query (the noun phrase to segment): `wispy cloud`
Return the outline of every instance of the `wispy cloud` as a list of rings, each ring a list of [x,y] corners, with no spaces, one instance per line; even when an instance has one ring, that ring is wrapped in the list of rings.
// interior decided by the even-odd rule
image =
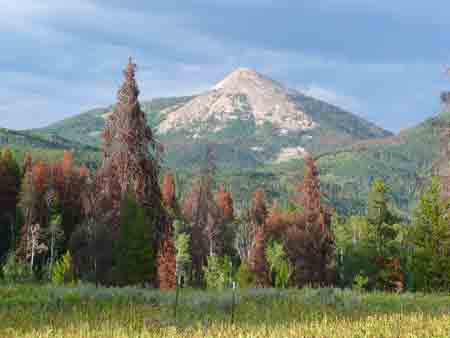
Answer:
[[[446,86],[441,77],[441,64],[448,63],[446,45],[450,45],[450,37],[438,32],[450,30],[450,23],[442,19],[442,13],[448,13],[450,5],[441,0],[425,5],[403,0],[392,2],[385,0],[322,0],[311,2],[257,0],[167,0],[160,2],[105,0],[58,1],[54,0],[22,0],[19,5],[10,1],[0,0],[0,39],[3,47],[0,56],[0,70],[3,79],[0,84],[0,126],[23,128],[41,126],[79,112],[83,109],[111,103],[120,84],[122,67],[130,55],[136,57],[139,67],[138,77],[143,98],[159,96],[187,95],[208,89],[234,68],[242,66],[254,68],[294,88],[302,88],[311,94],[354,111],[395,131],[403,125],[420,121],[436,107],[438,91]],[[439,8],[432,20],[418,20]]]
[[[334,90],[321,87],[315,84],[311,84],[305,88],[298,88],[301,92],[308,96],[316,98],[329,103],[349,110],[350,111],[357,112],[361,110],[362,106],[358,99],[354,97],[341,94],[339,94]]]

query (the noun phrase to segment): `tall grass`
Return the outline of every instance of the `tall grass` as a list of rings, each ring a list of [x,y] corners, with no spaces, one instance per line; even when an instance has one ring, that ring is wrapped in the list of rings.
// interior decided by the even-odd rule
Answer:
[[[450,337],[450,296],[441,294],[413,294],[359,293],[346,290],[327,289],[279,290],[270,289],[240,290],[236,298],[234,324],[231,323],[232,292],[210,292],[184,289],[180,296],[177,319],[172,318],[176,293],[171,293],[131,288],[97,288],[90,286],[80,286],[73,288],[23,285],[19,286],[0,287],[0,338],[18,337],[37,338],[51,337],[80,338],[103,337],[107,338],[156,337],[218,337],[229,338],[271,337],[275,338],[298,337]]]

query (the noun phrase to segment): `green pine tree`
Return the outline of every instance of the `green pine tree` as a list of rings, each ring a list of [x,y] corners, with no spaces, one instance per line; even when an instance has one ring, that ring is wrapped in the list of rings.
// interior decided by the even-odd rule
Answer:
[[[414,288],[417,290],[431,290],[450,291],[450,225],[448,217],[449,213],[449,202],[441,200],[440,189],[440,185],[438,179],[433,179],[431,185],[421,196],[414,214],[413,224],[409,235],[409,239],[413,245],[413,256],[409,265],[414,277]]]
[[[396,238],[397,234],[395,225],[401,220],[393,214],[389,209],[388,202],[386,197],[388,190],[383,180],[377,179],[373,184],[369,193],[368,200],[368,213],[367,217],[368,221],[368,240],[373,244],[380,255],[384,256],[392,254],[391,242]]]
[[[146,214],[145,209],[139,206],[131,194],[126,194],[122,202],[121,211],[119,237],[116,248],[116,271],[115,276],[119,284],[128,285],[144,284],[146,282],[153,282],[155,278],[156,257],[156,253],[153,246],[154,240],[154,221]]]
[[[378,179],[373,184],[368,195],[368,211],[367,216],[352,216],[346,219],[335,217],[333,221],[332,227],[336,240],[336,245],[339,257],[338,264],[340,284],[344,286],[351,286],[357,277],[368,279],[367,287],[392,288],[392,275],[393,269],[388,266],[396,259],[404,260],[401,254],[403,248],[401,239],[402,227],[397,223],[401,220],[390,209],[387,196],[388,188],[383,181]]]

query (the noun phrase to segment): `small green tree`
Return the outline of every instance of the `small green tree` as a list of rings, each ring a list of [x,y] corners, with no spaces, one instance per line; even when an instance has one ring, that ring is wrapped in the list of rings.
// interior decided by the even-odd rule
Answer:
[[[17,283],[29,281],[32,279],[32,274],[27,264],[20,261],[16,256],[15,252],[10,252],[7,257],[6,261],[2,268],[3,277],[6,282],[11,283]]]
[[[188,281],[188,278],[191,265],[190,244],[190,235],[182,233],[177,234],[175,239],[176,257],[176,265],[177,277],[180,281],[181,277],[184,281]]]
[[[115,251],[117,264],[116,275],[118,284],[129,285],[141,284],[154,281],[155,277],[156,255],[153,247],[154,239],[154,225],[150,217],[146,214],[145,209],[139,206],[134,197],[130,194],[126,194],[121,205],[119,236]]]
[[[382,180],[375,180],[369,193],[368,200],[368,216],[352,216],[345,218],[337,216],[333,218],[332,228],[338,254],[338,267],[341,286],[349,287],[353,286],[354,279],[358,277],[369,279],[366,284],[367,288],[378,288],[385,289],[394,287],[393,283],[403,282],[403,273],[397,263],[404,260],[402,254],[402,244],[403,227],[397,223],[401,220],[390,210],[387,196],[388,188]]]
[[[57,214],[51,217],[50,223],[45,230],[45,234],[47,238],[48,245],[50,255],[49,260],[49,270],[52,271],[55,260],[58,256],[58,250],[60,247],[61,243],[64,238],[64,233],[61,226],[61,222],[62,220],[61,215]]]
[[[414,289],[419,290],[437,290],[446,291],[450,290],[450,230],[449,217],[450,206],[448,201],[443,201],[441,198],[439,181],[435,177],[427,190],[421,196],[415,212],[412,227],[409,235],[409,239],[413,244],[414,248],[411,262],[409,268],[413,271],[414,279]]]
[[[227,255],[222,259],[221,257],[214,255],[210,255],[207,259],[208,264],[203,269],[204,271],[207,288],[223,290],[224,289],[231,285],[232,279],[232,272],[231,261]]]
[[[271,278],[274,280],[276,288],[287,288],[293,271],[293,267],[287,256],[285,252],[282,244],[275,241],[269,243],[266,249],[266,255],[270,270],[274,278]]]

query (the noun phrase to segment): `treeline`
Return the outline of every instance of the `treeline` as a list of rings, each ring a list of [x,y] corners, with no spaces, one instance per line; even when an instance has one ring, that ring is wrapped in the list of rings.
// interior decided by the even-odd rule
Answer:
[[[247,208],[236,210],[232,194],[214,182],[215,165],[212,151],[208,150],[188,192],[179,197],[175,183],[176,172],[163,171],[161,163],[163,150],[150,129],[138,101],[139,92],[135,78],[135,65],[130,61],[124,73],[125,80],[117,95],[118,101],[106,124],[103,134],[103,159],[101,167],[95,172],[76,165],[70,152],[65,152],[62,159],[53,163],[33,160],[29,155],[20,166],[9,150],[2,150],[0,160],[0,250],[2,278],[11,282],[38,280],[59,283],[91,282],[100,285],[139,285],[173,290],[178,285],[193,287],[226,288],[236,281],[240,287],[292,287],[338,285],[344,287],[391,290],[448,290],[450,286],[450,228],[448,218],[449,205],[441,198],[438,181],[434,181],[419,200],[411,225],[393,213],[386,196],[387,188],[382,180],[375,181],[368,195],[368,214],[343,218],[322,203],[318,168],[310,154],[304,157],[303,181],[296,186],[297,195],[282,206],[275,200],[267,201],[263,189],[256,189]]]
[[[368,197],[368,211],[366,215],[350,216],[346,218],[334,217],[332,227],[336,245],[339,280],[340,285],[346,287],[363,287],[369,289],[424,291],[450,291],[450,238],[449,203],[448,198],[444,198],[441,192],[441,182],[435,177],[421,194],[412,216],[412,221],[407,222],[393,213],[386,196],[389,189],[382,180],[376,180],[373,184]]]
[[[16,281],[52,279],[57,282],[83,280],[106,285],[130,285],[145,284],[166,289],[176,288],[177,282],[194,287],[228,287],[235,277],[241,286],[331,285],[337,281],[334,263],[334,244],[330,230],[331,211],[321,206],[318,172],[311,157],[307,157],[303,184],[299,185],[299,199],[292,202],[289,210],[282,210],[276,202],[269,206],[261,189],[255,192],[250,208],[237,214],[235,210],[232,195],[222,186],[214,190],[212,163],[209,159],[189,192],[177,201],[174,174],[166,172],[161,183],[160,214],[149,218],[147,208],[139,204],[135,196],[129,191],[122,196],[118,210],[118,224],[114,225],[114,207],[106,214],[100,204],[98,178],[84,167],[74,165],[71,153],[66,152],[63,159],[55,163],[34,162],[29,156],[21,167],[6,149],[1,156],[2,173],[0,197],[2,201],[2,257],[4,277]],[[8,175],[2,168],[10,168]]]

